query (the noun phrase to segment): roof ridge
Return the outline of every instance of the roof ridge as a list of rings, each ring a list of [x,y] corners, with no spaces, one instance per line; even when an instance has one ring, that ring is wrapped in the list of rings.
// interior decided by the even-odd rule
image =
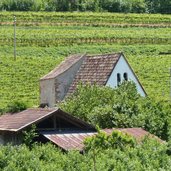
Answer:
[[[69,69],[70,68],[82,58],[87,54],[73,54],[75,55],[71,55],[67,57],[57,66],[51,71],[49,73],[39,79],[42,80],[51,79],[63,73]]]
[[[86,57],[95,57],[99,56],[112,55],[117,55],[115,54],[121,55],[122,53],[123,52],[120,52],[116,53],[110,53],[100,54],[96,54],[86,55]]]

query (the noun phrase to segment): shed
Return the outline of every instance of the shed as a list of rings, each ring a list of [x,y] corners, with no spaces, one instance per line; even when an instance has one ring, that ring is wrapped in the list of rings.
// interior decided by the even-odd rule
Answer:
[[[55,131],[59,132],[64,131],[72,131],[85,130],[89,130],[94,131],[95,129],[93,126],[83,121],[72,116],[58,108],[31,108],[18,113],[10,114],[5,114],[1,116],[0,117],[0,144],[5,144],[9,143],[16,144],[21,144],[22,142],[22,132],[28,128],[30,128],[32,124],[35,124],[37,129],[38,133],[41,131]]]
[[[97,130],[91,125],[57,108],[32,108],[18,113],[12,114],[7,114],[0,116],[0,144],[4,144],[11,143],[15,145],[18,145],[22,143],[22,133],[26,130],[31,127],[32,123],[36,125],[36,130],[39,136],[37,140],[44,143],[49,141],[66,151],[75,149],[76,150],[83,150],[84,145],[83,143],[86,138],[97,134]],[[158,139],[161,141],[163,141],[151,134],[141,128],[116,128],[114,129],[107,129],[101,130],[108,134],[112,134],[113,130],[117,130],[130,135],[134,137],[139,141],[147,135],[149,135]]]

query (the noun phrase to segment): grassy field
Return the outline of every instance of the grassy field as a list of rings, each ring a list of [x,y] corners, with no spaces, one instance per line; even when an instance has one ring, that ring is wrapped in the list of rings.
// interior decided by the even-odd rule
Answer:
[[[21,12],[16,12],[17,20],[17,29],[16,33],[17,37],[17,60],[13,61],[13,29],[12,25],[13,13],[5,12],[1,12],[0,15],[0,85],[0,109],[6,108],[9,103],[14,100],[26,101],[31,106],[39,105],[39,78],[51,70],[63,60],[67,55],[78,53],[84,53],[86,52],[91,54],[115,52],[121,51],[124,52],[147,92],[150,97],[153,97],[157,100],[169,100],[169,69],[171,65],[171,15],[124,14],[96,13],[33,13],[29,12],[25,13]]]

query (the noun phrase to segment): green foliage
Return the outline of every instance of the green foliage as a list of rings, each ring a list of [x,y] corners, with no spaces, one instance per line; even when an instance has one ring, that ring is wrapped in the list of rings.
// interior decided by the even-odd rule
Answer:
[[[63,58],[57,57],[59,58],[49,57],[48,54],[53,52],[47,51],[46,52],[46,49],[44,53],[40,51],[36,51],[37,49],[30,48],[28,51],[27,47],[25,50],[21,50],[21,54],[20,58],[18,53],[17,60],[15,61],[14,62],[13,57],[9,57],[10,54],[9,50],[13,48],[8,47],[4,48],[4,50],[9,53],[8,56],[4,55],[4,57],[1,56],[0,63],[0,70],[2,78],[0,82],[1,87],[0,92],[0,108],[1,108],[3,112],[4,110],[10,112],[17,112],[31,106],[37,106],[39,102],[39,80],[43,75],[47,73],[59,63]],[[46,53],[47,56],[45,58],[44,55]],[[33,54],[37,55],[35,56],[31,55]],[[23,56],[23,52],[24,54],[26,56]],[[34,57],[29,57],[32,56]]]
[[[11,101],[23,101],[32,105],[38,105],[39,101],[39,78],[51,70],[64,59],[67,55],[77,53],[84,53],[95,54],[123,51],[137,74],[150,97],[154,97],[156,101],[164,99],[163,103],[159,102],[157,103],[149,98],[145,99],[140,97],[135,93],[134,85],[130,85],[129,89],[135,94],[116,92],[109,88],[95,87],[80,90],[82,95],[78,95],[66,103],[62,104],[64,108],[70,112],[74,111],[76,115],[102,127],[126,127],[141,126],[164,139],[169,139],[171,132],[170,112],[171,107],[168,103],[169,93],[169,86],[168,81],[169,75],[168,68],[170,67],[171,59],[171,55],[160,55],[161,52],[168,52],[170,49],[170,15],[129,14],[105,13],[83,13],[27,12],[15,12],[17,19],[17,61],[13,61],[13,28],[11,25],[13,21],[13,12],[0,12],[1,21],[0,42],[0,71],[1,75],[0,84],[0,113],[4,110]],[[91,170],[94,166],[92,158],[92,152],[86,153],[82,155],[74,151],[64,154],[55,147],[49,144],[44,145],[38,144],[33,144],[31,149],[25,145],[17,146],[0,146],[0,170],[7,171],[44,170],[80,170],[84,171]],[[126,146],[125,148],[105,149],[96,153],[96,165],[97,170],[131,170],[140,171],[163,170],[170,170],[171,166],[171,158],[167,155],[168,149],[166,145],[147,139],[142,143],[137,145],[132,148]],[[62,6],[62,10],[99,11],[111,9],[103,0],[95,1],[91,0],[67,1],[69,4],[64,1],[51,0],[29,1],[24,0],[18,6],[24,10],[40,11],[58,11]],[[156,0],[150,1],[144,9],[144,0],[133,0],[128,2],[122,0],[122,5],[118,5],[119,10],[124,10],[124,12],[145,12],[155,13],[159,8]],[[1,10],[11,10],[15,8],[16,0],[0,0],[0,6]],[[162,1],[161,4],[164,12],[171,10],[169,1]],[[118,2],[110,0],[109,3]],[[125,87],[120,87],[124,91]],[[77,1],[77,5],[73,4]]]
[[[86,153],[83,155],[78,152],[73,151],[66,153],[62,152],[54,146],[50,144],[34,144],[31,149],[24,145],[18,146],[13,146],[9,145],[5,146],[0,146],[0,171],[10,171],[8,170],[17,171],[26,171],[31,170],[38,171],[40,170],[45,171],[49,170],[54,171],[58,170],[71,171],[81,170],[82,171],[93,170],[94,165],[92,159],[92,153],[90,152]],[[170,170],[171,166],[171,158],[167,154],[167,147],[165,144],[161,144],[154,140],[145,139],[142,143],[134,145],[134,147],[126,146],[122,149],[118,148],[112,149],[112,148],[99,151],[96,155],[96,167],[98,171],[103,170],[131,170],[140,171],[163,170]]]
[[[27,29],[23,29],[23,27],[18,27],[19,31],[17,31],[17,41],[18,39],[17,45],[21,47],[28,46],[33,46],[31,47],[38,46],[42,47],[53,46],[73,45],[94,44],[106,44],[106,43],[110,44],[114,43],[123,44],[135,44],[139,43],[146,44],[153,44],[151,43],[160,44],[167,44],[171,43],[170,37],[168,36],[168,32],[171,32],[171,28],[160,28],[156,29],[152,28],[145,29],[140,27],[136,28],[128,27],[123,29],[119,28],[110,28],[106,29],[105,27],[100,27],[96,28],[91,26],[89,27],[76,26],[78,27],[70,26],[72,27],[60,26],[52,27],[50,31],[47,26],[43,26],[38,29],[31,28],[31,34]],[[4,45],[13,46],[13,27],[9,27],[5,27],[1,29],[0,35],[3,39],[0,39],[0,44]],[[48,36],[45,34],[48,30]]]
[[[7,107],[7,111],[6,112],[14,113],[22,111],[28,108],[28,106],[25,102],[19,101],[14,101],[10,103],[9,103]]]
[[[165,163],[165,161],[170,158],[166,155],[168,150],[167,146],[165,144],[161,144],[157,140],[153,139],[150,139],[147,135],[141,142],[137,143],[136,141],[133,137],[115,130],[111,135],[107,135],[106,133],[99,131],[98,130],[98,134],[92,137],[87,138],[84,143],[85,145],[85,150],[89,152],[89,156],[92,158],[94,171],[98,170],[100,166],[101,170],[102,170],[106,167],[110,168],[111,170],[115,169],[116,170],[143,170],[147,169],[147,170],[153,167],[155,168],[164,167],[169,168],[167,163]],[[159,157],[162,162],[161,166],[159,161],[159,163],[155,163],[155,157],[158,161]],[[164,159],[160,158],[160,156],[160,155],[165,156]],[[100,164],[98,160],[104,161]],[[149,163],[145,166],[144,167],[144,163]],[[117,159],[117,162],[113,161]],[[103,162],[107,160],[107,163]],[[119,159],[119,163],[118,165],[118,161]],[[115,153],[115,155],[112,154]]]
[[[13,21],[13,16],[15,13],[17,21],[17,27],[18,25],[25,26],[42,26],[46,25],[49,29],[49,26],[62,26],[89,26],[114,27],[128,27],[132,26],[137,27],[152,27],[156,28],[165,27],[170,27],[170,23],[171,15],[151,14],[146,14],[114,13],[101,13],[83,12],[85,13],[77,12],[68,12],[66,13],[60,12],[14,12],[16,13],[11,12],[0,12],[1,22],[8,22],[6,23],[1,23],[1,25],[4,25],[11,24],[10,21]],[[145,24],[144,26],[142,25]]]
[[[169,0],[163,0],[165,1],[161,0],[146,0],[146,3],[148,8],[147,8],[150,13],[166,13],[170,14],[171,12],[171,1]]]
[[[155,13],[171,13],[170,9],[171,5],[170,0],[165,0],[164,2],[161,0],[109,0],[70,0],[72,1],[64,0],[1,0],[0,6],[0,10],[15,11],[92,11],[97,12],[101,11],[116,12],[129,12],[142,13],[146,12]]]
[[[160,55],[161,52],[168,52],[170,49],[169,41],[170,43],[170,22],[171,18],[170,15],[162,15],[158,14],[154,15],[144,14],[123,14],[101,13],[77,13],[31,12],[17,12],[15,13],[17,20],[17,61],[13,61],[13,26],[11,26],[13,19],[13,13],[9,12],[2,12],[0,15],[1,20],[0,43],[0,49],[1,53],[0,60],[0,70],[1,74],[0,87],[0,109],[1,113],[5,111],[6,106],[12,102],[10,101],[23,101],[31,106],[39,104],[39,78],[46,74],[62,61],[67,56],[70,54],[82,53],[97,54],[122,51],[125,53],[131,65],[134,69],[150,98],[153,97],[157,100],[169,100],[169,82],[168,84],[169,73],[168,68],[170,67],[171,59],[171,55]]]
[[[132,0],[132,7],[131,11],[135,13],[142,13],[146,12],[147,8],[147,6],[145,2],[145,0]]]
[[[123,127],[123,128],[128,127],[140,127],[144,128],[150,132],[166,140],[168,139],[168,132],[170,128],[168,124],[168,118],[170,117],[171,111],[161,102],[157,103],[151,99],[147,97],[147,98],[142,97],[137,93],[136,88],[134,83],[129,82],[125,82],[118,87],[120,88],[114,89],[107,87],[101,87],[94,85],[95,86],[85,85],[79,85],[76,93],[69,97],[61,104],[61,108],[66,111],[94,125],[98,125],[102,128]]]
[[[109,135],[102,131],[98,130],[98,134],[92,137],[86,138],[84,142],[85,146],[85,150],[88,151],[95,149],[100,150],[98,151],[109,149],[116,149],[118,148],[122,150],[123,149],[127,146],[132,147],[134,147],[136,142],[135,141],[132,137],[119,131],[115,130],[113,131],[111,135],[109,133]]]
[[[31,128],[28,128],[30,129],[22,132],[23,136],[23,142],[26,146],[31,147],[34,140],[34,137],[35,139],[38,135],[36,131],[36,126],[34,125],[32,125]]]

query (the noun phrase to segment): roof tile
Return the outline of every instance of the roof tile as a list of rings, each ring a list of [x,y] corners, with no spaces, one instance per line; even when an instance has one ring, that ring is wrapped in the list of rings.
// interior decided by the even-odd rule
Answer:
[[[114,68],[116,63],[121,55],[120,53],[117,53],[113,54],[98,55],[90,56],[86,56],[82,64],[73,81],[69,88],[68,94],[70,94],[74,92],[77,86],[80,82],[85,83],[95,84],[100,85],[105,85],[105,84],[107,81]]]

